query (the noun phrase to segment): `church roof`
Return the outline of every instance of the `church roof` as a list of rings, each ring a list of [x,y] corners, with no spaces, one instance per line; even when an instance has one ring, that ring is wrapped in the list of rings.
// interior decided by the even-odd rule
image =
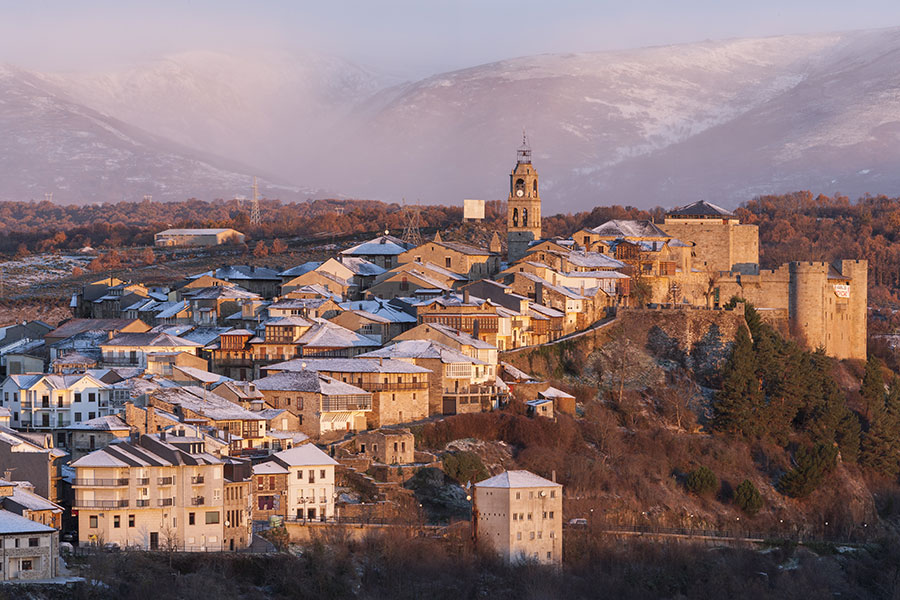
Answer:
[[[667,213],[667,216],[679,216],[718,217],[735,217],[733,213],[723,208],[704,200],[700,200],[681,207],[677,207]]]

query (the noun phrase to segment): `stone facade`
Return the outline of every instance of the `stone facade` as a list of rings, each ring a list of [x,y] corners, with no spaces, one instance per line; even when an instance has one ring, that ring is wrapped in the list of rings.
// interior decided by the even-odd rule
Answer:
[[[517,150],[517,162],[510,175],[510,188],[508,200],[508,219],[507,224],[508,246],[508,261],[511,263],[523,257],[526,253],[530,243],[541,239],[541,201],[538,184],[538,174],[531,163],[531,149],[523,137],[523,145]]]
[[[743,224],[736,218],[712,219],[692,219],[667,217],[662,228],[672,236],[688,243],[693,243],[696,257],[714,271],[724,271],[752,269],[759,261],[759,234],[757,225]]]
[[[407,464],[415,462],[414,435],[407,429],[379,429],[358,434],[354,440],[359,454],[369,457],[382,464]]]
[[[58,533],[55,529],[36,523],[2,509],[0,513],[0,581],[28,581],[50,579],[58,576],[58,556],[59,552]],[[17,597],[14,592],[11,597]]]

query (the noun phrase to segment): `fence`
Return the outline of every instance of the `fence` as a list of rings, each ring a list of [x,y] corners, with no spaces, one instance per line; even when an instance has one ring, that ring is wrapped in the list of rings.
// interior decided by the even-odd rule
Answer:
[[[593,533],[620,534],[703,539],[719,539],[752,543],[786,541],[805,543],[857,544],[870,541],[873,535],[865,523],[854,528],[830,536],[827,531],[815,531],[809,528],[756,531],[739,527],[724,529],[714,529],[674,527],[666,527],[651,525],[620,524],[604,522],[578,524],[566,523],[566,529],[580,529],[589,530]]]

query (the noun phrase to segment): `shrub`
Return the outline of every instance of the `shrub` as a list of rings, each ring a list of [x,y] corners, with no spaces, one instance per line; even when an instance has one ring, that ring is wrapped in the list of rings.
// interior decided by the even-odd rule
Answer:
[[[705,466],[701,466],[689,474],[686,480],[686,487],[688,491],[699,496],[708,495],[713,493],[718,489],[719,483],[717,478],[710,468]]]
[[[740,509],[749,515],[755,515],[762,507],[763,501],[759,491],[753,483],[747,479],[738,485],[735,493],[734,502]]]

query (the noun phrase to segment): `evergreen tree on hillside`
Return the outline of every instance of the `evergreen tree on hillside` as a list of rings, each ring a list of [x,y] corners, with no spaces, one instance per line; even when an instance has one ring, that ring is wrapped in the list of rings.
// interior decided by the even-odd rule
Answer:
[[[740,328],[737,333],[731,354],[723,368],[722,387],[716,394],[713,408],[714,412],[713,426],[719,430],[749,436],[758,435],[763,404],[763,396],[757,376],[756,360],[749,334],[744,328]]]
[[[860,459],[861,464],[883,475],[895,478],[900,471],[900,384],[895,380],[888,395],[884,398],[883,387],[878,388],[877,383],[873,383],[868,393],[882,391],[882,401],[880,405],[873,401],[869,428],[862,440],[861,446]],[[867,392],[865,382],[862,391],[864,396]],[[875,381],[881,378],[879,373]]]
[[[869,420],[877,417],[876,413],[880,412],[884,408],[885,396],[884,381],[882,375],[882,362],[875,356],[869,355],[866,363],[864,376],[861,385],[860,391],[865,408],[864,417]]]
[[[783,493],[792,497],[803,497],[807,496],[820,486],[835,465],[838,451],[837,447],[823,444],[817,444],[812,447],[800,447],[796,454],[797,467],[782,476],[778,483],[778,489]]]
[[[813,378],[810,382],[810,394],[807,399],[806,405],[809,417],[804,428],[813,443],[829,446],[837,445],[843,459],[848,462],[856,462],[859,453],[861,430],[858,416],[847,407],[845,397],[831,374],[831,361],[820,349],[812,355],[812,367],[811,374]]]

